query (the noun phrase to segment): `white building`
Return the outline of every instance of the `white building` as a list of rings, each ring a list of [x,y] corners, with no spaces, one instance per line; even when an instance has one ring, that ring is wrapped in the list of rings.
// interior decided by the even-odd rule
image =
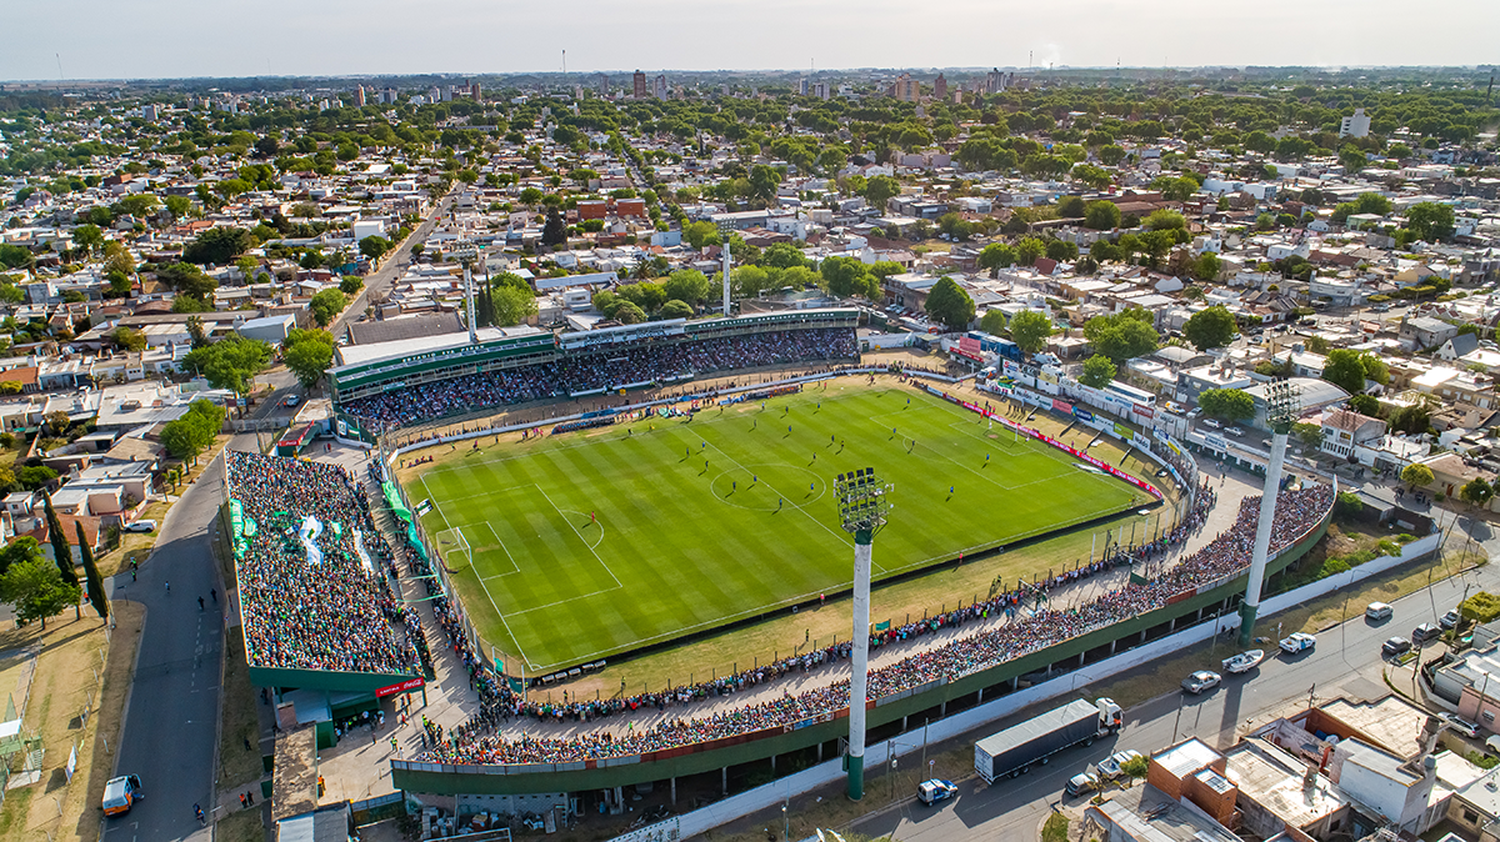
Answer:
[[[1356,108],[1353,115],[1341,119],[1340,137],[1364,137],[1369,134],[1371,122],[1370,118],[1364,114],[1364,108]]]

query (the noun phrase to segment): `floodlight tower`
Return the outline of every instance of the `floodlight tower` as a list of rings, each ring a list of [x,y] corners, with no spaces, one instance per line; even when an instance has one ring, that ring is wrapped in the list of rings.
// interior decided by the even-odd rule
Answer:
[[[462,266],[464,285],[464,293],[466,304],[466,312],[470,344],[477,344],[475,301],[475,294],[472,275],[472,265],[478,255],[478,251],[473,242],[467,239],[456,240],[454,247],[449,252],[450,256],[459,261]]]
[[[893,486],[880,482],[872,468],[861,468],[849,473],[839,474],[836,481],[836,494],[841,527],[855,538],[855,557],[853,587],[852,670],[850,689],[848,755],[846,761],[848,798],[857,801],[863,797],[863,767],[865,743],[869,636],[870,624],[869,619],[873,537],[885,524],[890,505],[888,495]]]
[[[1240,643],[1247,646],[1252,642],[1267,560],[1288,435],[1298,415],[1300,404],[1298,391],[1288,380],[1280,379],[1268,384],[1266,392],[1266,412],[1267,424],[1272,433],[1272,447],[1259,512],[1259,516],[1246,592],[1241,608]]]

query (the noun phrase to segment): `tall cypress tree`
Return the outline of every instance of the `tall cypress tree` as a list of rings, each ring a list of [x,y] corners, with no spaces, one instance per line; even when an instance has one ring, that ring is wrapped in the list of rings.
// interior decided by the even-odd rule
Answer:
[[[92,549],[86,538],[81,522],[75,521],[78,543],[81,549],[82,563],[85,570],[86,589],[89,601],[101,618],[107,620],[109,610],[107,598],[105,594],[102,579],[97,568]]]
[[[49,535],[49,540],[53,547],[55,561],[64,581],[76,588],[79,587],[79,581],[74,567],[71,546],[52,503],[49,492],[44,491],[44,509]],[[81,616],[80,606],[75,605],[75,617]]]

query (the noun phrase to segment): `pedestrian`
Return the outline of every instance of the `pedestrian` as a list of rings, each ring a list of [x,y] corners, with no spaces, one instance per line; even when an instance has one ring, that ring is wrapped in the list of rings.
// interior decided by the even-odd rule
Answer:
[[[253,790],[246,793],[249,806],[254,806]]]
[[[398,742],[397,738],[393,735],[390,739],[390,743],[393,751],[394,752],[398,750]]]
[[[215,588],[211,588],[211,597],[214,603],[217,604],[217,593]]]
[[[194,805],[195,818],[202,824],[206,824],[206,819],[201,807],[197,802]]]
[[[200,607],[200,612],[205,610],[205,602],[201,596],[197,598],[197,600]]]
[[[137,579],[137,572],[133,567],[131,571],[132,578],[132,582],[135,582]]]
[[[170,582],[164,580],[164,584],[166,593],[170,594]]]

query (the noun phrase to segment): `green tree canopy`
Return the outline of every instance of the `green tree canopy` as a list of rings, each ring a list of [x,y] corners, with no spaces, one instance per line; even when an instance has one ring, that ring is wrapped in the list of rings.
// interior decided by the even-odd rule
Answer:
[[[336,340],[328,331],[292,329],[283,343],[283,360],[304,388],[310,389],[318,383],[332,362]]]
[[[1091,318],[1084,326],[1084,334],[1093,344],[1096,351],[1108,357],[1119,365],[1130,359],[1152,352],[1158,347],[1159,336],[1152,323],[1152,314],[1140,308],[1132,308],[1117,314]]]
[[[309,303],[309,307],[313,314],[316,322],[320,328],[328,326],[343,309],[348,302],[348,298],[340,288],[330,287],[321,290],[314,294]]]
[[[1010,321],[1010,337],[1025,354],[1032,355],[1045,348],[1046,340],[1054,331],[1053,323],[1045,314],[1030,309],[1017,313]]]
[[[174,458],[195,462],[200,454],[211,447],[224,422],[225,410],[209,401],[200,398],[189,405],[189,411],[181,417],[164,425],[161,434],[162,444]]]
[[[499,326],[514,326],[537,314],[538,307],[535,296],[528,290],[522,290],[515,287],[507,286],[496,289],[492,293],[495,323]]]
[[[191,243],[187,244],[183,250],[183,262],[201,265],[229,265],[237,257],[255,245],[255,237],[248,231],[239,227],[226,226],[210,228],[204,231]]]
[[[944,325],[950,330],[956,331],[965,329],[973,319],[975,311],[975,305],[970,295],[950,277],[945,275],[939,279],[930,292],[925,305],[927,313],[935,320]]]
[[[1252,397],[1242,389],[1209,389],[1201,393],[1198,398],[1198,405],[1206,414],[1221,419],[1235,421],[1252,419],[1255,415],[1254,402]]]
[[[267,365],[271,358],[271,347],[263,341],[244,339],[237,334],[232,334],[217,342],[190,351],[184,359],[185,366],[203,374],[214,388],[226,389],[241,395],[246,394],[255,375]]]
[[[1414,463],[1405,467],[1400,474],[1400,479],[1411,487],[1416,488],[1428,486],[1434,481],[1435,477],[1432,470],[1426,465],[1419,463]]]
[[[38,551],[35,555],[16,561],[0,577],[0,599],[13,606],[17,620],[23,624],[39,620],[44,630],[47,618],[54,616],[70,605],[77,606],[82,591],[77,585],[65,582],[56,565],[49,562]]]
[[[712,284],[702,272],[692,269],[682,269],[674,272],[662,283],[663,291],[669,300],[675,299],[686,303],[692,307],[696,306],[709,296]]]
[[[1016,250],[1011,246],[1004,243],[995,242],[986,245],[981,251],[978,257],[977,262],[980,268],[990,270],[991,277],[995,277],[999,268],[1005,268],[1014,265],[1017,259]]]
[[[880,296],[879,282],[859,259],[848,257],[829,257],[821,262],[819,269],[828,291],[835,296],[844,297],[862,296],[871,300],[878,300]]]
[[[685,224],[682,229],[682,237],[695,249],[701,249],[710,245],[722,245],[721,235],[717,227],[710,221],[704,220]]]
[[[1202,310],[1190,317],[1182,328],[1183,336],[1199,350],[1203,351],[1228,345],[1232,340],[1236,332],[1236,323],[1232,314],[1223,306],[1219,305]]]
[[[1105,388],[1114,378],[1117,372],[1115,364],[1107,357],[1101,354],[1096,354],[1084,361],[1082,373],[1079,378],[1079,382],[1084,385],[1099,389]]]
[[[877,175],[869,178],[866,184],[864,195],[869,204],[878,211],[884,212],[887,201],[900,193],[900,184],[894,177],[882,175]]]
[[[1103,199],[1087,203],[1084,213],[1084,225],[1093,230],[1112,230],[1120,226],[1122,215],[1118,207],[1115,203]]]
[[[1448,205],[1435,202],[1421,202],[1410,207],[1407,212],[1407,227],[1417,239],[1429,242],[1434,242],[1451,238],[1455,229],[1453,208]]]

